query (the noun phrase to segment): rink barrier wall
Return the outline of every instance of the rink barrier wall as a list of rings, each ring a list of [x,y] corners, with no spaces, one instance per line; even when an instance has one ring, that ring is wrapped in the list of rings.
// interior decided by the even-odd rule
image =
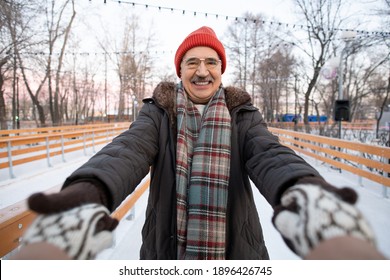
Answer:
[[[122,123],[107,123],[86,125],[51,127],[30,129],[10,130],[0,130],[0,169],[8,169],[9,177],[15,178],[14,166],[15,166],[39,160],[46,159],[48,167],[52,167],[52,158],[56,156],[61,156],[64,163],[66,160],[66,154],[80,150],[84,150],[84,155],[89,147],[95,152],[95,147],[109,142],[116,136],[128,128],[130,123]]]

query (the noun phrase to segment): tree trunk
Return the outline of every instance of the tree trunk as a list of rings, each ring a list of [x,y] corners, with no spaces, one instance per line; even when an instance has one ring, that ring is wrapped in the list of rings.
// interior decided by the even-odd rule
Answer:
[[[7,57],[5,58],[3,58],[0,62],[0,129],[2,129],[3,130],[8,128],[7,125],[6,114],[6,110],[4,94],[3,86],[4,84],[4,78],[2,68],[6,63],[8,59]]]
[[[74,1],[72,1],[73,12],[70,20],[66,28],[63,42],[59,58],[58,64],[55,81],[54,103],[53,117],[56,119],[55,125],[61,125],[62,121],[62,117],[60,114],[60,106],[59,102],[60,98],[59,99],[60,91],[60,79],[63,60],[64,55],[69,36],[72,24],[76,15],[76,13],[74,5]]]

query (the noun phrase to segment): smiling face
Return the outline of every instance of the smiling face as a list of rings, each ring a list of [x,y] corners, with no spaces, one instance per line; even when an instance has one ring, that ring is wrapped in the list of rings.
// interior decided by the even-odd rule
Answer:
[[[220,86],[222,77],[221,66],[217,52],[213,49],[208,47],[194,47],[186,52],[181,63],[181,78],[184,88],[192,102],[196,104],[206,104],[213,96]],[[186,65],[186,61],[190,58],[198,58],[202,60],[200,65],[197,67]],[[212,68],[206,66],[204,59],[213,58],[219,60],[216,66]]]

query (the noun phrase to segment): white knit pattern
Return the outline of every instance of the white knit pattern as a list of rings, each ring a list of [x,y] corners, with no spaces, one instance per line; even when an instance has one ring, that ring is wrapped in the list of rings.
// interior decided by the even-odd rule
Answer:
[[[27,230],[22,239],[22,246],[33,243],[40,242],[46,242],[54,245],[62,249],[73,259],[92,259],[102,250],[111,246],[113,241],[112,232],[108,231],[101,231],[96,233],[96,226],[99,220],[105,215],[109,215],[109,211],[104,206],[97,204],[86,204],[63,212],[45,215],[39,215],[33,222]]]
[[[343,201],[335,194],[325,190],[317,185],[304,184],[306,185],[296,185],[285,192],[281,199],[281,203],[286,209],[278,214],[274,220],[274,224],[284,238],[290,242],[295,252],[303,258],[307,253],[322,241],[335,237],[342,236],[352,236],[366,240],[374,244],[374,234],[371,228],[358,209],[353,205]]]

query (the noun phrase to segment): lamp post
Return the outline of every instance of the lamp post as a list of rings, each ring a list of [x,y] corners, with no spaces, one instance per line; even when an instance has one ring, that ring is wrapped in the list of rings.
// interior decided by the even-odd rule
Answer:
[[[355,39],[356,35],[356,31],[344,31],[341,38],[345,41],[346,45],[342,50],[340,56],[339,66],[338,83],[339,81],[338,88],[338,99],[335,104],[335,120],[338,121],[338,138],[341,139],[341,120],[349,120],[349,100],[344,100],[343,95],[343,64],[344,56],[350,46],[349,43]]]
[[[133,113],[134,115],[133,120],[135,121],[137,117],[138,109],[138,102],[139,101],[135,100],[133,106],[134,111]]]
[[[17,83],[16,84],[16,125],[17,129],[20,129],[20,115],[19,98],[19,78],[17,75],[16,79]]]
[[[137,103],[136,96],[134,95],[130,96],[132,97],[132,121],[135,121],[136,117],[136,108],[138,101]]]
[[[104,110],[105,118],[107,118],[107,122],[109,122],[107,106],[108,106],[107,91],[107,52],[105,52],[105,57],[104,55],[105,63],[105,83],[104,87],[105,97],[104,96],[105,102],[105,106]]]

